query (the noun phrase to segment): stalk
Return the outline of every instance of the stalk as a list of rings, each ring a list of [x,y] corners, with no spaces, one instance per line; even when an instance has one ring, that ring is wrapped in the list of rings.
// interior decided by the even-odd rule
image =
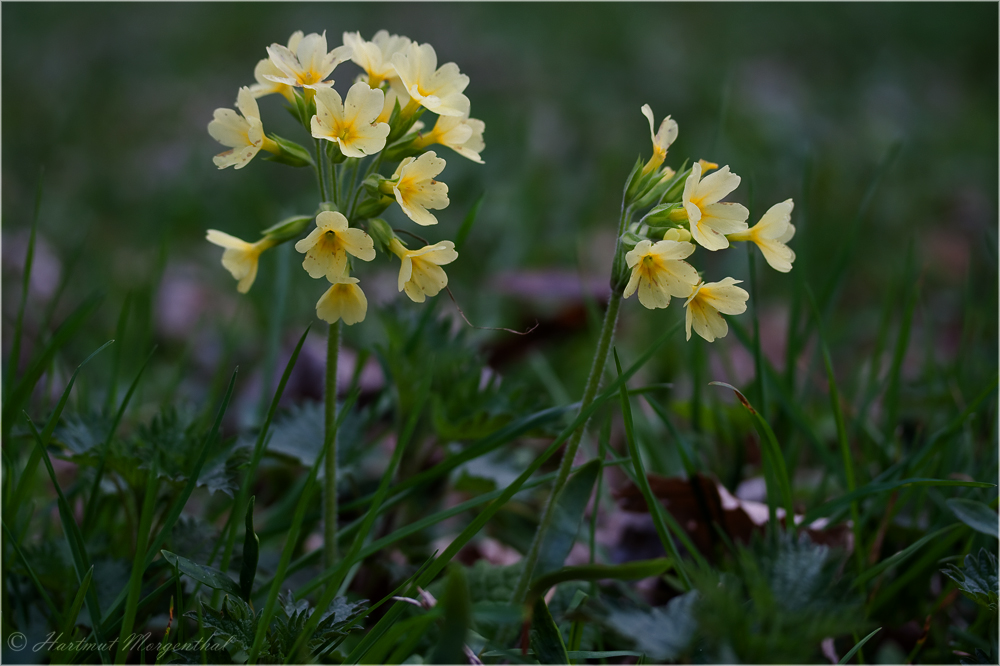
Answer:
[[[326,453],[324,472],[324,549],[323,554],[324,568],[331,568],[337,561],[337,539],[338,505],[336,477],[337,473],[337,375],[340,341],[340,319],[329,326],[327,350],[327,359],[324,396],[325,408],[324,446]]]
[[[631,208],[623,201],[611,278],[612,292],[609,300],[595,354],[580,406],[580,413],[587,409],[596,395],[607,359],[609,349],[616,328],[623,290],[619,277],[623,272],[621,267],[624,260],[621,250],[621,237],[631,216]],[[584,432],[588,422],[584,422],[573,434],[564,451],[559,470],[546,504],[530,548],[524,559],[524,566],[515,588],[512,603],[518,605],[522,604],[531,582],[542,542],[553,521],[557,497],[567,481]]]

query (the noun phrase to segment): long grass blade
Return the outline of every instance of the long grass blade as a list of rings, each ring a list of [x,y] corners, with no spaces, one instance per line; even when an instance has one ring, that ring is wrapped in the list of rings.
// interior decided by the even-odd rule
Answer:
[[[13,382],[15,380],[20,363],[20,353],[24,319],[34,258],[37,230],[42,198],[44,174],[44,166],[40,170],[36,191],[33,214],[22,277],[21,296],[14,327],[10,352],[3,379],[4,397],[7,398]]]
[[[20,547],[18,542],[8,528],[4,521],[2,525],[7,541],[13,545],[16,554],[21,561],[29,577],[49,611],[54,624],[60,625],[64,625],[64,620],[61,614],[47,593],[33,569],[29,560]]]
[[[115,658],[115,664],[123,664],[129,651],[129,646],[124,640],[132,635],[138,603],[140,598],[143,576],[145,569],[144,562],[146,557],[157,494],[159,489],[159,481],[155,467],[146,472],[148,476],[140,521],[137,534],[136,549],[128,585],[128,594],[122,623],[121,636],[123,640],[118,646]]]
[[[943,486],[985,488],[995,488],[996,484],[983,482],[967,481],[945,479],[919,478],[914,477],[895,481],[873,482],[848,493],[842,495],[813,509],[806,512],[803,523],[808,524],[820,518],[828,517],[839,511],[849,507],[853,503],[861,498],[911,486]]]
[[[838,663],[842,665],[847,664],[852,657],[877,633],[881,630],[881,626],[873,631],[861,640],[847,653],[844,656]]]
[[[901,563],[907,559],[926,544],[963,525],[960,523],[955,523],[938,530],[923,537],[906,548],[881,561],[880,563],[859,575],[855,581],[853,586],[862,586],[888,569]]]

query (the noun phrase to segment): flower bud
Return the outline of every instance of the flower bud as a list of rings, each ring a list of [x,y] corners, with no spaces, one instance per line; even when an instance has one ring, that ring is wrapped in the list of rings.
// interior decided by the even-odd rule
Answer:
[[[380,214],[388,208],[395,201],[393,198],[384,196],[375,196],[377,197],[365,199],[358,207],[355,216],[358,219],[362,219],[371,218]]]
[[[645,194],[636,202],[635,207],[641,209],[651,205],[659,201],[664,193],[673,185],[676,175],[672,168],[666,167],[655,175],[660,179],[652,183]]]
[[[265,160],[281,163],[294,167],[304,167],[313,165],[313,160],[311,155],[305,148],[298,144],[274,134],[269,135],[280,152],[264,157]]]
[[[285,242],[301,235],[309,223],[313,220],[313,216],[299,215],[286,218],[268,228],[262,231],[262,235],[278,242]]]
[[[390,254],[392,241],[396,238],[394,232],[386,221],[380,218],[374,218],[367,220],[368,232],[379,249],[386,254]]]
[[[649,211],[642,219],[643,222],[651,227],[673,227],[679,222],[678,218],[679,212],[684,212],[682,203],[665,203],[656,206]]]
[[[626,252],[630,251],[640,242],[647,239],[631,231],[628,231],[621,236],[621,248]]]

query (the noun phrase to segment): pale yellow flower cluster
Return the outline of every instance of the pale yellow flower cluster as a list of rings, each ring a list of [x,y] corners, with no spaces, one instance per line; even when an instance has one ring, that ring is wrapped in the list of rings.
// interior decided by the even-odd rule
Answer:
[[[648,104],[640,109],[649,122],[654,155],[641,167],[636,165],[626,191],[626,206],[630,213],[654,205],[639,221],[622,236],[622,244],[634,246],[624,254],[624,264],[630,272],[622,293],[625,299],[637,292],[640,304],[650,309],[668,307],[672,297],[685,298],[687,340],[693,331],[709,342],[728,334],[728,325],[722,315],[742,314],[750,295],[737,285],[742,281],[729,277],[717,282],[705,282],[694,267],[686,261],[699,246],[710,251],[726,250],[733,241],[750,241],[756,244],[771,267],[781,272],[790,272],[796,254],[786,245],[796,231],[790,221],[793,204],[791,199],[772,206],[754,227],[748,229],[749,210],[741,204],[721,201],[737,189],[741,179],[729,169],[700,159],[681,175],[663,165],[669,147],[678,136],[678,124],[668,116],[655,131],[654,114]]]
[[[358,32],[343,32],[343,45],[330,49],[326,34],[294,32],[285,45],[273,43],[254,69],[255,84],[239,89],[237,111],[217,108],[208,129],[211,136],[230,149],[213,158],[218,168],[244,168],[261,149],[273,154],[270,160],[294,166],[313,166],[323,199],[312,230],[294,246],[304,256],[303,267],[311,278],[328,280],[330,286],[317,303],[317,316],[327,322],[359,323],[366,317],[367,301],[356,277],[351,277],[352,260],[373,261],[378,249],[400,260],[398,290],[419,303],[447,288],[448,278],[442,267],[458,259],[454,244],[446,240],[410,250],[378,216],[393,204],[418,226],[437,225],[435,213],[449,207],[448,186],[437,180],[447,162],[429,147],[439,144],[472,161],[482,163],[484,123],[470,116],[470,102],[464,92],[470,80],[452,61],[439,66],[435,48],[382,30],[367,41]],[[238,291],[246,294],[256,277],[259,256],[267,249],[296,238],[312,218],[303,215],[265,231],[261,240],[252,244],[216,230],[209,230],[207,240],[225,248],[223,264],[239,282]],[[283,96],[316,144],[314,152],[281,137],[265,135],[256,99],[273,93]],[[343,96],[334,87],[333,74],[339,65],[351,61],[363,70]],[[354,190],[338,192],[339,172],[350,167],[355,175],[367,159],[367,170]],[[419,118],[427,110],[438,115],[430,131]],[[380,175],[380,168],[398,162],[390,177]]]

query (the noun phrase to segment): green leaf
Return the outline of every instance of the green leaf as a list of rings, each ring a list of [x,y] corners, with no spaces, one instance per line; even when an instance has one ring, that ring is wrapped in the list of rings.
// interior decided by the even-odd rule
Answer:
[[[569,658],[562,636],[543,598],[537,598],[534,604],[530,638],[530,642],[540,663],[545,664],[569,664]]]
[[[960,568],[952,564],[949,569],[941,571],[956,582],[963,593],[978,604],[987,608],[996,613],[998,609],[998,596],[1000,596],[1000,584],[998,584],[998,565],[997,558],[989,551],[981,549],[977,557],[970,554],[965,557],[964,566]]]
[[[231,597],[227,595],[223,600],[220,610],[217,611],[203,602],[201,603],[202,615],[202,623],[207,627],[214,630],[212,635],[217,641],[234,645],[243,651],[247,651],[253,642],[260,616],[260,610],[255,614],[253,610],[248,604],[238,597]],[[197,619],[197,615],[193,612],[189,612],[187,616]]]
[[[670,600],[666,606],[652,608],[647,611],[636,608],[614,608],[603,618],[602,623],[624,637],[631,639],[637,648],[657,663],[675,660],[681,656],[691,642],[697,628],[697,624],[693,611],[699,597],[698,591],[691,591]]]
[[[184,574],[212,589],[216,589],[235,596],[241,596],[241,588],[226,574],[212,567],[196,563],[186,558],[165,550],[160,550],[165,560]]]
[[[460,251],[477,217],[485,197],[485,191],[476,200],[470,208],[464,219],[457,233],[455,241],[455,249]]]
[[[945,501],[948,507],[958,519],[976,531],[1000,539],[1000,531],[998,531],[998,514],[984,503],[972,500],[960,498],[952,498]]]
[[[441,664],[457,664],[466,662],[463,649],[465,645],[471,621],[471,605],[467,580],[463,566],[453,566],[449,575],[444,594],[439,601],[444,611],[443,623],[441,627],[440,637],[430,656],[430,663]]]
[[[246,510],[245,527],[246,531],[245,536],[242,563],[240,575],[240,589],[243,599],[249,602],[251,595],[259,558],[259,539],[254,531],[253,516],[255,501],[255,496],[251,496]]]
[[[556,501],[552,524],[540,546],[539,558],[534,571],[536,577],[552,572],[562,567],[575,541],[584,517],[585,511],[601,468],[600,461],[595,459],[587,463],[568,480]]]
[[[875,566],[867,570],[856,579],[854,585],[859,586],[865,583],[886,570],[906,560],[927,543],[936,539],[955,528],[959,527],[959,523],[955,523],[925,536],[903,550],[898,552],[883,560]]]

